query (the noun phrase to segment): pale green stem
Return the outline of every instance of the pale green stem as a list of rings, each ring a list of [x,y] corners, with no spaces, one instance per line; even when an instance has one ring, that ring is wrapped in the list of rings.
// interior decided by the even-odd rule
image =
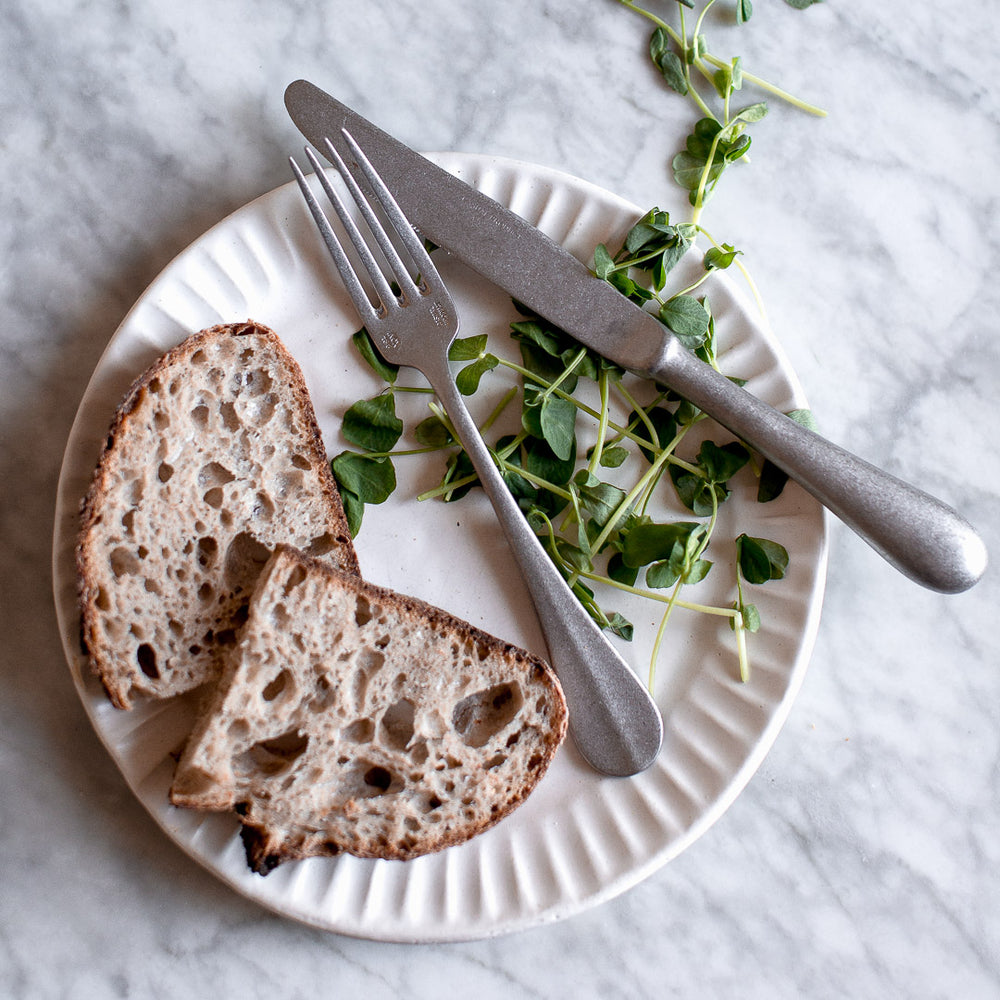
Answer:
[[[446,483],[418,495],[416,499],[420,502],[446,495],[466,485],[474,483],[478,477],[474,474]]]
[[[704,207],[705,189],[714,164],[714,159],[722,133],[721,129],[713,138],[706,162],[700,177],[698,188],[691,219],[692,224],[697,225]]]
[[[504,463],[507,470],[519,476],[534,485],[553,493],[568,502],[572,502],[573,497],[570,491],[560,488],[541,477],[535,475],[523,468]]]
[[[658,443],[658,436],[655,428],[645,409],[633,398],[624,385],[618,384],[618,391],[626,401],[632,408],[646,428],[650,437],[650,441],[655,447]]]
[[[750,669],[746,638],[746,631],[743,624],[742,613],[736,612],[733,619],[734,631],[736,639],[740,676],[741,682],[745,683],[749,681],[749,675]]]
[[[655,438],[651,441],[643,438],[627,428],[622,427],[609,419],[607,427],[617,435],[644,447],[651,448],[656,448]],[[500,365],[530,380],[543,388],[549,384],[543,378],[527,369],[513,362],[501,359]],[[554,390],[553,394],[560,398],[572,403],[582,412],[596,420],[600,420],[600,412],[561,390]]]
[[[618,521],[624,512],[628,510],[635,501],[644,491],[648,482],[656,478],[662,466],[673,458],[668,450],[664,450],[657,456],[648,469],[622,501],[592,545],[593,551],[599,552],[610,535],[615,529]]]
[[[610,416],[608,403],[609,395],[609,378],[606,370],[602,370],[599,379],[599,385],[601,401],[601,406],[597,437],[588,466],[588,472],[593,475],[599,465],[606,438]]]
[[[689,295],[708,279],[711,273],[711,272],[706,269],[699,278],[690,285],[671,296],[673,298],[683,295]]]
[[[517,387],[511,387],[486,419],[481,426],[481,431],[487,431],[500,416],[509,403],[517,396],[518,392]]]
[[[672,611],[675,605],[682,584],[679,580],[672,591],[656,634],[650,658],[648,677],[648,687],[652,691],[655,681],[655,670],[664,633]]]
[[[600,574],[581,570],[578,574],[581,578],[606,585],[626,593],[661,603],[670,603],[671,596],[616,581]],[[719,607],[675,599],[673,603],[677,607],[694,612],[722,617],[735,618],[739,613],[736,609]]]
[[[749,288],[756,305],[762,317],[766,320],[766,309],[761,295],[749,271],[738,256],[734,261],[734,265],[738,268]],[[703,227],[699,225],[698,229],[717,249],[723,249],[720,243]]]
[[[827,117],[826,110],[802,100],[762,78],[744,70],[742,74],[744,80],[804,112],[819,117]],[[702,57],[712,65],[718,68],[724,68],[728,66],[726,62],[706,51]]]
[[[573,374],[576,368],[585,358],[587,353],[586,348],[581,348],[570,364],[561,372],[558,378],[544,389],[542,395],[546,397],[558,391],[561,384]]]

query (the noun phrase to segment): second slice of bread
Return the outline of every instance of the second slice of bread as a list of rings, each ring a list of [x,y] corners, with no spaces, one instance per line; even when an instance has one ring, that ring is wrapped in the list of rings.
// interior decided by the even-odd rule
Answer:
[[[170,797],[176,806],[220,811],[236,809],[242,816],[249,865],[263,875],[284,860],[346,852],[362,857],[408,859],[465,841],[510,813],[534,789],[566,734],[567,711],[559,683],[545,662],[421,601],[369,584],[280,545],[260,577],[240,639],[212,702],[206,705],[178,765]]]

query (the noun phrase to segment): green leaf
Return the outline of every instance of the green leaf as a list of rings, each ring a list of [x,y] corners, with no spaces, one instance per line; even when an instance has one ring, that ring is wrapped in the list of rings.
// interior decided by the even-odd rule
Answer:
[[[359,401],[349,408],[343,417],[342,430],[345,437],[353,444],[370,452],[383,453],[390,451],[395,445],[403,431],[403,422],[395,414],[394,395],[390,390],[372,399]]]
[[[744,629],[749,632],[756,633],[759,629],[761,625],[761,618],[758,610],[756,606],[752,604],[742,604],[739,609],[741,613]]]
[[[478,390],[481,379],[484,374],[496,368],[499,364],[499,359],[491,354],[485,354],[461,370],[456,377],[456,384],[459,391],[463,396],[471,396]]]
[[[664,303],[659,312],[660,320],[679,336],[687,341],[702,338],[708,331],[710,316],[704,306],[695,297],[688,295],[678,295]]]
[[[818,430],[818,423],[814,415],[810,409],[806,408],[800,408],[788,411],[786,415],[801,425],[814,432]]]
[[[597,277],[607,280],[609,276],[615,269],[615,264],[613,258],[604,244],[600,244],[595,248],[594,263],[594,270]]]
[[[647,569],[645,579],[647,586],[654,589],[664,589],[674,586],[680,578],[680,571],[673,561],[667,560],[651,564]]]
[[[730,93],[732,89],[732,77],[729,67],[722,67],[716,71],[713,77],[713,83],[716,91],[720,98],[725,99]]]
[[[437,415],[431,415],[420,422],[413,431],[417,442],[426,447],[435,448],[445,447],[456,442],[447,426]]]
[[[750,461],[750,451],[742,443],[734,441],[720,447],[710,440],[705,440],[700,448],[697,459],[699,466],[704,470],[706,479],[711,483],[724,484]]]
[[[746,155],[750,146],[750,138],[742,133],[748,124],[760,120],[767,112],[767,105],[762,102],[743,108],[724,125],[712,118],[704,118],[698,121],[687,139],[685,150],[675,156],[672,164],[676,182],[689,191],[689,202],[697,204],[700,196],[702,202],[706,201],[727,165]]]
[[[710,154],[717,136],[722,130],[723,126],[715,119],[706,117],[697,121],[691,133],[686,140],[686,151],[691,155],[698,158],[704,163]]]
[[[742,255],[742,251],[736,249],[730,244],[723,243],[721,247],[711,247],[706,251],[703,262],[706,270],[721,269],[726,269],[732,265],[736,257]]]
[[[634,524],[623,534],[622,557],[625,564],[631,567],[640,567],[661,560],[669,558],[675,545],[679,543],[683,546],[694,530],[701,526],[696,522],[683,522],[661,523],[648,521],[640,522]]]
[[[727,165],[745,156],[749,151],[751,144],[751,136],[743,134],[737,137],[731,142],[722,147],[724,160]]]
[[[587,348],[564,331],[542,319],[536,318],[511,324],[512,337],[519,343],[525,367],[541,376],[547,382],[552,382],[564,375],[569,368],[570,374],[560,380],[560,387],[567,393],[573,392],[579,377],[596,379],[601,370],[621,372],[620,368]],[[620,280],[631,283],[623,271],[614,271],[606,280],[616,285]]]
[[[666,83],[680,95],[685,95],[689,92],[683,63],[677,54],[672,50],[670,37],[663,27],[657,26],[652,34],[649,47],[650,57],[654,64],[660,71]]]
[[[630,229],[626,236],[623,248],[630,254],[634,254],[649,245],[675,232],[669,221],[669,213],[654,207]]]
[[[740,571],[743,576],[749,583],[756,584],[764,583],[771,579],[770,570],[770,563],[766,553],[754,540],[745,535],[741,535],[737,542]]]
[[[739,566],[742,575],[750,584],[761,584],[770,580],[783,578],[787,569],[789,556],[786,549],[778,543],[765,539],[741,534],[736,540]]]
[[[717,505],[725,501],[730,494],[723,485],[708,483],[703,476],[688,472],[678,466],[670,465],[669,474],[678,497],[682,504],[698,516],[710,516]]]
[[[606,273],[606,280],[634,302],[642,306],[664,287],[667,276],[691,245],[695,234],[689,225],[670,226],[668,213],[654,209],[633,226],[627,235],[622,249],[614,259],[614,270]],[[629,268],[635,268],[650,276],[652,291],[632,279],[628,272]]]
[[[670,466],[669,473],[678,497],[682,504],[699,516],[710,516],[715,508],[729,497],[730,492],[724,484],[750,460],[750,452],[741,442],[733,442],[720,447],[709,441],[704,441],[697,457],[700,474],[693,473],[675,465]]]
[[[623,270],[613,272],[605,279],[624,296],[640,306],[654,297],[652,292],[646,289],[635,281]]]
[[[521,321],[511,324],[512,336],[521,344],[522,356],[526,345],[534,345],[553,360],[557,359],[561,360],[564,352],[575,343],[567,334],[550,324],[536,318],[531,320]]]
[[[608,620],[607,627],[614,634],[626,641],[632,641],[634,632],[634,626],[620,612],[614,612]]]
[[[356,538],[361,529],[364,511],[364,502],[354,494],[342,488],[340,494],[350,533],[352,538]]]
[[[679,426],[687,426],[693,423],[698,417],[701,411],[687,400],[681,400],[674,414]]]
[[[658,209],[653,209],[633,226],[626,237],[622,252],[615,258],[617,270],[607,279],[624,294],[636,301],[647,300],[653,296],[629,279],[623,280],[626,267],[634,267],[650,275],[654,289],[658,292],[664,287],[667,275],[688,250],[696,235],[696,230],[687,224],[673,226],[669,224],[669,214]]]
[[[758,102],[744,108],[731,117],[725,129],[731,129],[734,123],[740,122],[745,123],[753,123],[762,120],[768,114],[768,105],[764,102]]]
[[[687,570],[683,575],[685,584],[692,585],[697,583],[704,579],[714,564],[710,561],[702,559],[698,559],[691,563]]]
[[[643,541],[642,555],[647,555],[658,550],[659,558],[648,566],[645,579],[648,586],[658,589],[670,587],[680,581],[687,584],[699,583],[711,569],[712,563],[699,557],[706,541],[708,530],[707,525],[682,523],[658,528],[670,527],[673,531],[652,533],[648,529],[636,533]],[[628,544],[639,544],[633,538],[631,543],[627,542],[624,553],[626,564],[629,560]]]
[[[576,571],[590,572],[592,568],[591,560],[588,552],[580,546],[574,545],[561,536],[555,536],[555,550],[562,563]],[[552,542],[550,538],[548,549],[552,551]],[[589,596],[593,596],[592,592],[588,589]]]
[[[566,375],[566,366],[560,353],[551,353],[532,341],[522,340],[519,345],[523,367],[538,377],[538,381],[525,377],[524,382],[524,399],[527,405],[540,405],[538,397],[544,390],[544,386],[549,385],[559,379],[561,391],[571,395],[577,387],[578,377],[574,371]]]
[[[744,23],[750,19],[753,13],[753,9],[751,0],[737,0],[736,10],[737,20],[738,23]]]
[[[789,477],[785,472],[768,459],[762,464],[757,493],[757,501],[763,503],[772,501],[781,495]],[[816,431],[818,426],[814,416],[809,409],[796,409],[785,414],[808,429]]]
[[[478,359],[484,354],[488,340],[487,335],[483,334],[465,338],[456,338],[449,347],[448,356],[449,361],[473,361]]]
[[[540,428],[544,439],[558,458],[562,460],[568,459],[575,449],[575,425],[577,409],[573,402],[559,396],[552,395],[544,397],[540,409]]]
[[[621,553],[614,553],[609,559],[607,565],[607,573],[610,579],[616,582],[629,586],[633,586],[637,579],[639,571],[639,567],[631,567],[626,564]]]
[[[694,193],[700,186],[707,157],[698,157],[686,151],[682,151],[673,158],[672,165],[675,181],[684,189]],[[706,181],[706,190],[710,190],[721,175],[725,167],[725,162],[716,155]]]
[[[732,90],[738,90],[742,89],[743,77],[742,61],[741,57],[734,57],[731,61],[730,73],[731,81]]]
[[[331,461],[332,470],[338,484],[363,502],[377,504],[384,502],[392,493],[396,485],[395,471],[391,461],[387,458],[374,458],[345,450]]]
[[[784,0],[788,5],[796,9],[803,10],[816,3],[822,2],[822,0]]]
[[[570,482],[575,470],[576,458],[576,442],[574,437],[569,455],[563,457],[557,456],[545,440],[537,438],[528,438],[522,444],[525,470],[534,476],[556,486],[562,486]]]
[[[377,350],[367,330],[363,327],[352,335],[352,342],[361,356],[376,373],[385,381],[390,384],[394,383],[398,375],[399,367],[386,361]]]
[[[613,446],[602,450],[599,462],[602,467],[607,468],[618,468],[627,460],[629,453],[626,448],[619,446]]]
[[[603,530],[622,505],[626,498],[626,492],[618,487],[601,481],[588,475],[586,470],[581,470],[574,479],[582,506],[592,517],[597,526]],[[629,517],[629,512],[626,508],[618,517],[616,526],[620,526]]]
[[[695,353],[701,360],[716,368],[716,339],[715,322],[709,302],[705,297],[703,304],[709,315],[709,325],[707,333],[700,343],[695,348]]]

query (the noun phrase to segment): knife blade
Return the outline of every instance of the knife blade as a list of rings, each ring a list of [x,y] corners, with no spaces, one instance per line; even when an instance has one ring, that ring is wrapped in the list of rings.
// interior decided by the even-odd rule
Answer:
[[[327,137],[348,156],[342,133],[349,130],[394,195],[409,221],[424,235],[515,298],[612,362],[670,387],[783,470],[865,540],[892,565],[919,584],[941,593],[959,593],[974,585],[986,570],[986,547],[970,523],[945,503],[881,470],[768,406],[692,354],[655,316],[630,302],[577,258],[524,219],[397,140],[313,84],[299,79],[286,88],[285,105],[294,123],[310,143],[321,150]]]

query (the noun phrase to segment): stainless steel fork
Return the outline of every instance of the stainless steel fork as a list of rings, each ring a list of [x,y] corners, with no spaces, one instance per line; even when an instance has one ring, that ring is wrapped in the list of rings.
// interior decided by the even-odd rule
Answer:
[[[342,134],[353,163],[351,168],[328,138],[325,152],[338,171],[358,211],[353,214],[327,175],[313,150],[306,147],[307,156],[354,249],[362,274],[345,248],[293,158],[290,163],[317,225],[362,321],[387,361],[420,370],[437,394],[493,506],[517,560],[535,606],[552,663],[567,697],[570,731],[579,750],[592,766],[609,775],[628,776],[647,768],[657,756],[662,740],[662,718],[652,697],[571,592],[511,496],[461,397],[448,365],[448,348],[460,329],[455,305],[421,241],[353,137]],[[418,276],[414,280],[374,208],[390,223],[397,242],[410,258]],[[358,212],[378,247],[387,273],[382,269],[355,219]],[[373,304],[362,278],[373,286],[377,301]],[[364,194],[355,173],[363,176],[369,195]]]

